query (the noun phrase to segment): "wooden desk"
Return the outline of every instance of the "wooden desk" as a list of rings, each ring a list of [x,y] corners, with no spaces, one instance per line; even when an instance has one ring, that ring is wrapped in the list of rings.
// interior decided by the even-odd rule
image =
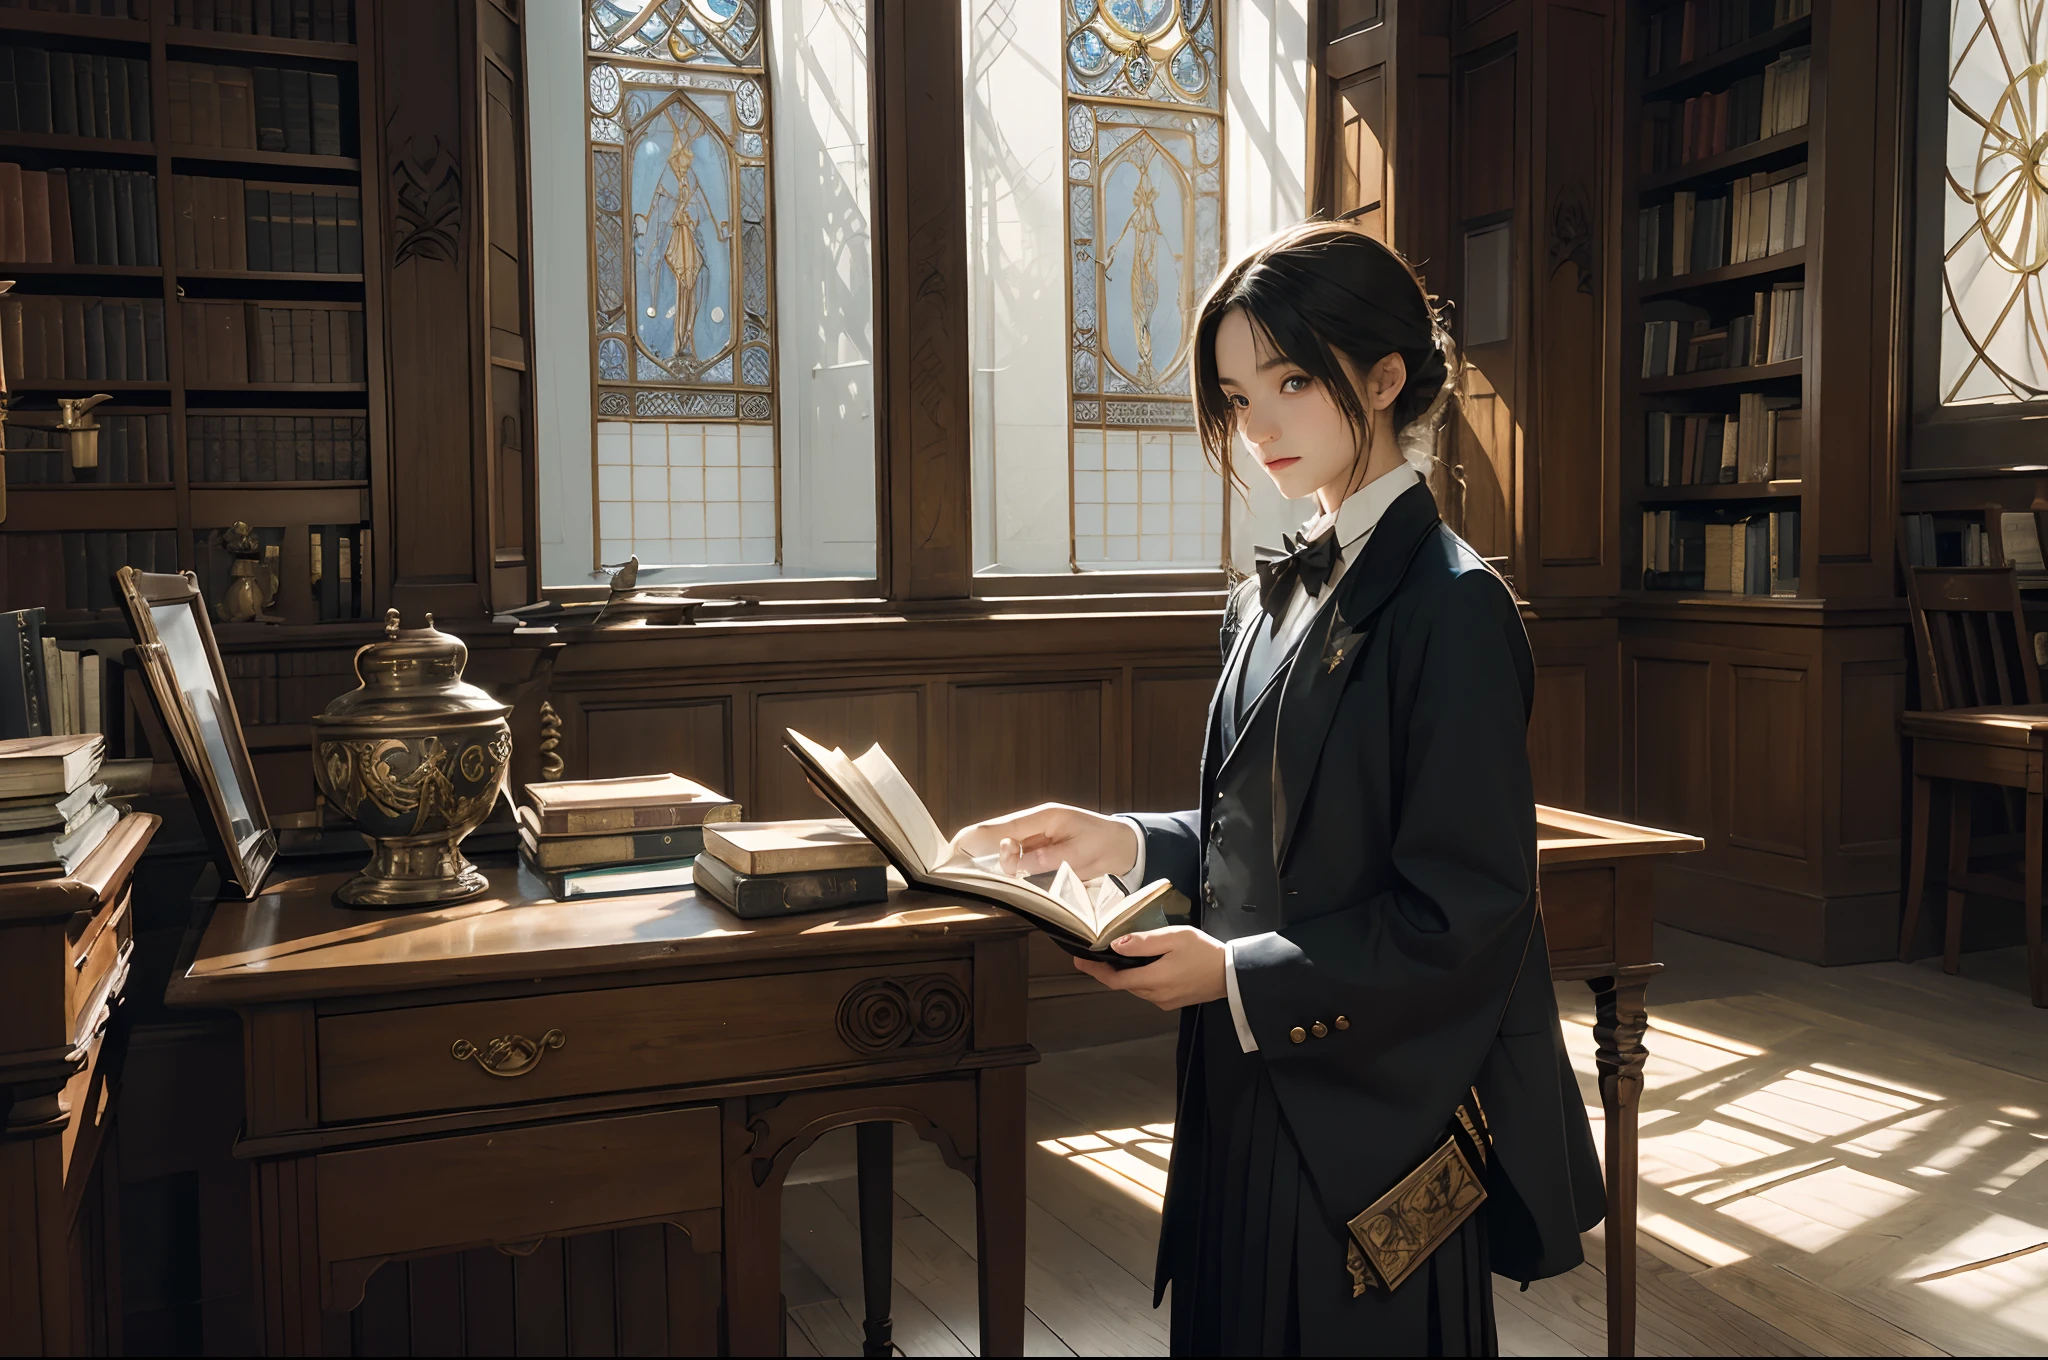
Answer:
[[[1649,979],[1663,966],[1652,960],[1654,918],[1650,876],[1653,856],[1703,849],[1699,838],[1540,805],[1537,809],[1540,894],[1553,978],[1585,980],[1596,995],[1596,1058],[1604,1117],[1606,1207],[1605,1250],[1609,1355],[1633,1356],[1636,1313],[1637,1132],[1647,1018],[1645,999]]]
[[[982,1354],[1022,1354],[1024,1303],[1024,1066],[1037,1058],[1025,1035],[1025,923],[1002,910],[901,892],[885,906],[749,924],[686,891],[555,903],[524,869],[490,868],[491,894],[439,910],[411,914],[351,913],[328,902],[341,873],[284,881],[255,903],[220,901],[169,986],[171,1004],[236,1008],[244,1022],[247,1125],[236,1152],[255,1164],[264,1343],[271,1353],[312,1354],[367,1344],[355,1310],[380,1265],[487,1249],[529,1255],[546,1239],[658,1223],[688,1246],[655,1258],[652,1290],[668,1299],[644,1345],[678,1353],[710,1353],[722,1343],[735,1355],[781,1352],[780,1193],[790,1163],[826,1131],[861,1124],[863,1200],[878,1191],[883,1212],[864,1226],[886,1341],[889,1122],[907,1122],[977,1184]]]
[[[119,1290],[107,1285],[118,1273],[118,1238],[108,1233],[113,1211],[104,1176],[96,1176],[111,1117],[120,1043],[111,1023],[124,998],[133,951],[130,878],[160,819],[147,813],[124,816],[71,876],[0,883],[0,1108],[6,1116],[0,1135],[0,1349],[9,1354],[118,1353],[120,1346]]]

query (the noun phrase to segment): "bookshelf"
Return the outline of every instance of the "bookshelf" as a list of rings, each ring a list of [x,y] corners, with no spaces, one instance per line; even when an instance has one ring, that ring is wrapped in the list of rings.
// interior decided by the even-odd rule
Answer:
[[[1808,487],[1798,469],[1807,388],[1804,298],[1809,231],[1813,228],[1810,165],[1813,21],[1807,0],[1681,0],[1631,7],[1630,76],[1624,84],[1631,144],[1624,146],[1623,384],[1620,429],[1625,592],[1757,600],[1813,593],[1798,560]]]
[[[0,277],[16,280],[0,307],[9,391],[8,517],[0,526],[0,607],[45,606],[53,634],[95,635],[119,617],[98,566],[195,571],[216,600],[226,585],[218,530],[245,520],[265,544],[278,589],[266,612],[287,624],[338,627],[337,645],[368,629],[386,589],[372,568],[381,519],[374,495],[388,456],[370,375],[382,346],[368,315],[364,260],[378,258],[378,230],[361,183],[369,73],[356,48],[354,0],[73,0],[68,14],[0,4]],[[53,450],[58,398],[111,393],[94,414],[102,427],[100,468],[81,473]],[[140,420],[142,455],[109,459],[107,426]]]

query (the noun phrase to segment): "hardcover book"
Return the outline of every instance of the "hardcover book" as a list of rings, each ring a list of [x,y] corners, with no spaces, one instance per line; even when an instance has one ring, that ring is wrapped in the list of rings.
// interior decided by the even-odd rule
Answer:
[[[740,805],[702,785],[672,773],[606,779],[529,784],[522,790],[521,801],[536,811],[539,836],[584,836],[615,832],[644,831],[740,820]]]
[[[743,919],[761,919],[810,911],[835,909],[886,901],[888,894],[887,869],[880,865],[777,874],[746,874],[707,854],[696,857],[693,880],[699,895],[709,897]]]
[[[929,811],[879,743],[855,760],[786,728],[787,747],[805,769],[815,786],[885,852],[911,885],[940,893],[973,897],[1009,907],[1036,923],[1067,949],[1122,966],[1138,961],[1108,951],[1108,942],[1129,931],[1165,926],[1164,901],[1173,888],[1162,878],[1129,893],[1112,875],[1084,881],[1064,862],[1055,874],[1021,878],[1001,873],[994,857],[972,857],[940,832]]]

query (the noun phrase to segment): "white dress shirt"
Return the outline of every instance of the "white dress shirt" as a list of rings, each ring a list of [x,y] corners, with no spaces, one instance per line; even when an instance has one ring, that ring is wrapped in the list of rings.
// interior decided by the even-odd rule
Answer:
[[[1335,512],[1320,513],[1302,525],[1303,542],[1311,542],[1334,525],[1338,536],[1339,556],[1328,583],[1313,596],[1297,584],[1282,610],[1276,636],[1283,655],[1294,646],[1300,634],[1361,553],[1362,546],[1392,503],[1422,479],[1414,466],[1405,463],[1377,478],[1347,498]],[[1258,1047],[1244,1012],[1235,969],[1235,946],[1243,941],[1226,942],[1226,995],[1241,1048],[1246,1053],[1256,1052]],[[1137,850],[1130,878],[1134,885],[1143,883],[1146,857],[1143,827],[1133,818],[1123,818],[1136,834]]]

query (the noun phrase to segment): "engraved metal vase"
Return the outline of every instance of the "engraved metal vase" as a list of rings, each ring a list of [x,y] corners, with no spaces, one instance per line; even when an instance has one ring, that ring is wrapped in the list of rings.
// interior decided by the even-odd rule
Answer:
[[[402,630],[397,609],[386,611],[386,640],[361,647],[354,660],[360,687],[340,696],[315,718],[314,773],[327,800],[354,823],[374,850],[369,864],[334,894],[344,906],[385,909],[449,903],[472,896],[487,888],[487,878],[460,853],[460,842],[488,817],[507,776],[511,752],[508,707],[462,679],[468,649],[460,639],[436,630],[430,613],[423,628]]]

